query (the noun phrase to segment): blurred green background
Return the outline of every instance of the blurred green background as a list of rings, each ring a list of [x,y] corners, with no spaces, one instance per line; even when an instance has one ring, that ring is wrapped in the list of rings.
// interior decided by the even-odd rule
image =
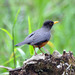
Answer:
[[[75,55],[75,37],[75,0],[0,0],[0,65],[7,66],[13,68],[14,68],[13,51],[13,43],[11,38],[9,37],[12,36],[12,29],[14,24],[14,45],[24,40],[25,37],[32,31],[34,31],[38,29],[42,26],[43,22],[47,20],[58,21],[59,21],[59,23],[53,26],[52,30],[51,31],[52,36],[50,42],[52,44],[48,45],[48,43],[45,47],[51,54],[54,50],[58,50],[61,54],[65,48],[66,51],[72,51],[74,54]],[[16,65],[17,67],[22,66],[24,60],[31,57],[30,51],[32,48],[27,45],[22,46],[24,47],[19,47],[14,49],[16,54]],[[0,68],[0,71],[1,75],[4,73],[6,74],[8,70]],[[41,52],[37,50],[38,54],[39,53]],[[29,19],[28,21],[28,17],[29,15]],[[43,49],[41,50],[45,52]],[[16,15],[17,13],[17,17]],[[29,24],[30,22],[30,26]],[[1,29],[2,28],[4,29]]]

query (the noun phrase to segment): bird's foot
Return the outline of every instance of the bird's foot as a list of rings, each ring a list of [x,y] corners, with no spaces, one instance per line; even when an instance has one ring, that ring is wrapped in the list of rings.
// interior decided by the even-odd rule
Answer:
[[[42,55],[45,55],[43,52]]]

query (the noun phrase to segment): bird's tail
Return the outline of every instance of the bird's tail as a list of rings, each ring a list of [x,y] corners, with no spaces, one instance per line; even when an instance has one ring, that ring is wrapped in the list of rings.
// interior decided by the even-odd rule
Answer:
[[[23,42],[21,42],[15,45],[16,46],[20,46],[26,44],[24,40]]]

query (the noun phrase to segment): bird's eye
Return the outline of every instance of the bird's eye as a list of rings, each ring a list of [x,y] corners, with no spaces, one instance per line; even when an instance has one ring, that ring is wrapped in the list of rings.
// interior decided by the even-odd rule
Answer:
[[[48,23],[51,25],[52,25],[52,22]]]

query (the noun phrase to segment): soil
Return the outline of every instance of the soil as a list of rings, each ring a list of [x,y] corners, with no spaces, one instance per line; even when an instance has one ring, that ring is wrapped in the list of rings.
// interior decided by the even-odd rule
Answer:
[[[9,75],[75,75],[75,57],[74,57],[72,52],[68,51],[70,52],[63,51],[63,54],[61,54],[57,51],[54,51],[52,55],[48,54],[43,55],[45,54],[39,54],[35,56],[33,56],[29,59],[27,59],[27,60],[23,62],[23,66],[19,68],[9,70]]]

